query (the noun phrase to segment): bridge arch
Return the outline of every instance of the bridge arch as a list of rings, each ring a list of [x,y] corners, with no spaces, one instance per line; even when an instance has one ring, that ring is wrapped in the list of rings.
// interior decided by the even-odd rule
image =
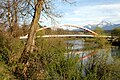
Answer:
[[[91,33],[93,35],[99,35],[97,33],[87,28],[81,27],[83,26],[79,26],[73,25],[66,24],[62,25],[57,25],[60,26],[65,26],[72,27],[79,28],[86,31]],[[51,27],[44,27],[39,29],[36,31],[45,30],[43,29],[53,28]]]

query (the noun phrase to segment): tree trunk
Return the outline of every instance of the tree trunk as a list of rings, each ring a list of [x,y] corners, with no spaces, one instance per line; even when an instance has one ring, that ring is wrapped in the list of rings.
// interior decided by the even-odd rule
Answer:
[[[18,25],[18,15],[17,14],[19,13],[17,12],[18,4],[17,0],[12,0],[12,4],[10,3],[10,0],[7,0],[7,6],[8,8],[7,8],[7,12],[8,12],[7,18],[8,18],[8,23],[10,28],[10,36],[16,37],[17,34],[17,32],[19,28],[19,25]],[[11,10],[13,10],[12,13]],[[12,4],[14,4],[13,6]],[[12,5],[12,6],[11,5]]]
[[[8,13],[8,18],[7,16],[8,20],[10,29],[11,34],[12,34],[12,30],[10,17],[11,14],[10,10],[11,12],[10,5],[10,1],[9,0],[7,1],[8,9],[7,7]]]
[[[24,56],[31,53],[33,50],[34,43],[35,35],[37,30],[38,24],[39,18],[40,20],[40,15],[42,10],[43,2],[43,0],[37,0],[37,4],[35,6],[35,13],[33,17],[32,23],[31,24],[30,31],[28,35],[28,37],[24,50],[21,56],[21,58],[20,62],[25,63],[27,63],[23,61],[24,59],[24,57],[22,56]],[[22,58],[23,58],[23,59],[22,60]]]
[[[13,11],[12,22],[11,20],[12,24],[11,29],[12,27],[11,32],[11,33],[13,37],[17,37],[17,32],[19,28],[18,22],[18,18],[17,14],[18,14],[17,10],[18,4],[17,0],[13,0],[13,5],[14,3],[13,7]]]
[[[39,22],[41,11],[42,11],[43,1],[45,0],[37,0],[37,4],[35,6],[35,11],[31,25],[29,35],[28,33],[28,37],[23,53],[22,52],[21,56],[19,60],[19,63],[25,64],[24,65],[23,73],[25,78],[28,76],[26,76],[27,68],[29,65],[29,61],[28,61],[30,53],[32,53],[33,52],[34,42],[35,37],[38,25],[38,20]]]

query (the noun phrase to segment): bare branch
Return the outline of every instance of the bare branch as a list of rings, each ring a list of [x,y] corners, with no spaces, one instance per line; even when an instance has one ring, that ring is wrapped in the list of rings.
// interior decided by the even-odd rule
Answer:
[[[75,4],[77,2],[72,0],[71,1],[69,0],[63,0],[63,1],[68,3],[71,4]]]

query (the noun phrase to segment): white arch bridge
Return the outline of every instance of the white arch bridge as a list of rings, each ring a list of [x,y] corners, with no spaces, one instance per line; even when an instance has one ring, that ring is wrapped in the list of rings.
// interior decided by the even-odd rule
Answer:
[[[105,38],[111,38],[111,36],[99,36],[99,34],[97,34],[97,33],[87,28],[85,28],[81,26],[76,26],[76,25],[69,25],[69,24],[65,24],[65,25],[58,25],[59,26],[75,27],[75,28],[78,28],[84,30],[91,33],[91,35],[77,35],[76,33],[75,35],[43,35],[43,36],[37,36],[38,39],[39,37],[43,37],[43,38],[72,38],[72,37],[75,37],[75,38],[87,38],[88,37],[88,38],[93,38],[93,37],[105,37]],[[45,29],[52,28],[52,27],[44,27],[37,30],[37,33],[38,31],[45,30]],[[27,39],[28,38],[28,34],[26,36],[21,36],[20,39]],[[58,28],[56,27],[56,28]],[[54,27],[53,27],[54,28]]]

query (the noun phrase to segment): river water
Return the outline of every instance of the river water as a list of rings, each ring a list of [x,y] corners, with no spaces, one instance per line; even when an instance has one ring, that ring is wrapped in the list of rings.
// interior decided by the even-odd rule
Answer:
[[[103,56],[104,54],[107,55],[107,61],[105,62],[109,63],[113,62],[115,57],[116,57],[120,58],[120,47],[116,46],[112,46],[108,48],[110,49],[105,50],[107,49],[99,49],[96,51],[97,50],[93,48],[90,50],[84,50],[86,46],[84,45],[88,44],[90,45],[87,45],[87,49],[89,47],[93,47],[94,44],[92,43],[86,42],[83,40],[69,40],[65,42],[68,44],[68,45],[67,49],[71,49],[72,50],[68,53],[71,54],[71,53],[77,55],[75,54],[79,55],[79,56],[84,62],[89,61],[86,59],[94,55],[99,55],[100,57],[101,53]]]

